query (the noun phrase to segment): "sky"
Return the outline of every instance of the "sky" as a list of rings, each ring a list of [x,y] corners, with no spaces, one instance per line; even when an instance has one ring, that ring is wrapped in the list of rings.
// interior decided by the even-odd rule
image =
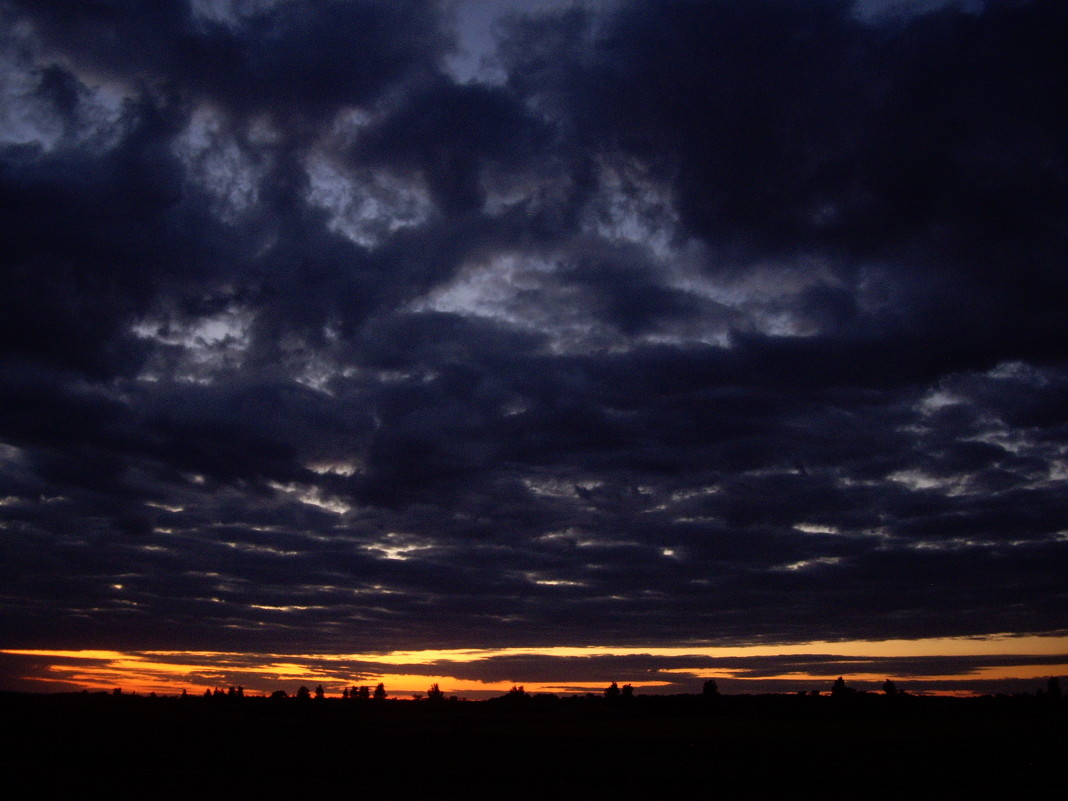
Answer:
[[[162,692],[239,684],[262,692],[322,681],[330,692],[365,683],[486,697],[516,684],[551,692],[585,691],[615,680],[649,692],[695,692],[708,677],[730,692],[828,688],[838,674],[863,688],[890,678],[915,691],[1031,691],[1068,669],[1068,108],[1068,11],[1060,0],[895,2],[876,0],[537,0],[246,0],[0,0],[0,689],[137,688]]]

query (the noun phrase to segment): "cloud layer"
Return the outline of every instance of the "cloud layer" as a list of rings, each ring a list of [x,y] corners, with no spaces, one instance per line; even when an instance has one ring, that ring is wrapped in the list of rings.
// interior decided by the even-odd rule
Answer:
[[[4,647],[316,652],[526,645],[787,642],[1044,632],[1064,627],[1068,562],[1068,324],[1065,7],[1057,2],[929,3],[903,14],[900,4],[769,1],[543,3],[524,16],[468,2],[21,2],[0,2],[0,178],[3,300],[0,315],[0,621]]]

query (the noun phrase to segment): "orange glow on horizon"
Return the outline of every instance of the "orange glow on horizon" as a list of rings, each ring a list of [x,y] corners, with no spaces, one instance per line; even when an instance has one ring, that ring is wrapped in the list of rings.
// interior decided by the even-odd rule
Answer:
[[[149,651],[127,652],[98,650],[4,649],[1,654],[49,659],[51,663],[17,679],[32,686],[106,690],[117,687],[140,693],[174,694],[241,685],[250,693],[269,693],[281,686],[294,691],[296,685],[323,685],[329,695],[339,695],[344,687],[384,683],[391,697],[425,693],[431,684],[438,683],[446,694],[504,694],[514,685],[523,685],[528,692],[578,693],[603,691],[608,681],[526,681],[519,675],[509,681],[450,677],[450,666],[510,656],[569,658],[646,655],[651,657],[704,656],[712,658],[811,655],[842,657],[842,662],[814,665],[806,672],[749,677],[744,668],[709,667],[677,668],[666,666],[651,672],[647,681],[627,681],[637,689],[671,688],[674,679],[698,681],[709,678],[749,682],[825,683],[840,674],[855,682],[908,681],[949,685],[958,682],[1035,679],[1068,674],[1068,637],[1060,632],[1050,635],[966,637],[876,641],[814,642],[786,645],[690,646],[660,647],[566,646],[527,648],[422,650],[343,654],[251,654],[203,651]],[[850,672],[850,661],[895,657],[937,657],[942,656],[1007,656],[1045,658],[1063,655],[1063,663],[978,666],[973,670],[945,675],[890,676],[872,673],[872,665],[857,663],[858,672]],[[403,667],[432,666],[436,669],[422,674]]]
[[[918,674],[892,678],[902,681],[947,683],[982,680],[1041,679],[1052,676],[1068,674],[1068,660],[1063,664],[1048,664],[981,667],[969,672],[952,674]],[[792,672],[755,677],[739,676],[722,669],[662,669],[661,673],[690,675],[705,679],[726,679],[751,682],[778,681],[830,682],[840,675],[854,682],[884,682],[888,677],[887,673],[854,672],[838,668],[819,672],[815,670],[807,673]]]

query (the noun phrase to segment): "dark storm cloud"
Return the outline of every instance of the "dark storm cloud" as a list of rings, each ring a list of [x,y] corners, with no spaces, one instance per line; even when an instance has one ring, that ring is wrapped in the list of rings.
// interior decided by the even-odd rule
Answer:
[[[357,143],[353,156],[357,161],[401,166],[423,172],[437,206],[450,214],[477,211],[486,202],[479,175],[485,168],[512,169],[525,166],[536,157],[548,133],[511,95],[502,90],[478,85],[457,85],[443,77],[412,92],[403,105]]]
[[[598,31],[597,47],[582,47],[582,18],[554,28],[534,22],[521,27],[506,61],[514,85],[554,108],[573,108],[578,140],[587,148],[609,150],[647,161],[671,177],[685,225],[716,248],[718,266],[744,266],[756,258],[794,258],[800,254],[822,253],[847,283],[867,264],[887,265],[899,295],[892,308],[859,320],[846,313],[843,324],[907,326],[928,345],[948,338],[946,357],[968,364],[1033,352],[1040,358],[1063,356],[1050,341],[1060,329],[1044,299],[1065,289],[1059,255],[1064,245],[1065,167],[1064,56],[1057,39],[1065,26],[1065,10],[1056,3],[994,3],[981,15],[950,7],[903,24],[875,27],[856,18],[842,2],[796,3],[771,1],[745,4],[682,2],[630,5]],[[970,302],[952,308],[952,298],[962,293]]]
[[[0,223],[0,469],[4,645],[343,651],[432,647],[909,637],[1054,630],[1063,625],[1066,514],[1065,215],[1065,10],[1055,2],[932,4],[909,16],[837,2],[683,2],[555,5],[498,19],[474,80],[456,78],[453,7],[426,2],[4,3],[1,8]],[[613,678],[636,680],[641,668],[618,661]]]
[[[388,85],[414,71],[429,71],[446,45],[433,3],[416,1],[391,3],[374,0],[351,2],[133,2],[101,0],[74,4],[17,0],[9,4],[30,16],[44,46],[84,68],[101,71],[119,80],[161,82],[176,89],[205,95],[241,111],[327,112],[339,105],[364,103]]]

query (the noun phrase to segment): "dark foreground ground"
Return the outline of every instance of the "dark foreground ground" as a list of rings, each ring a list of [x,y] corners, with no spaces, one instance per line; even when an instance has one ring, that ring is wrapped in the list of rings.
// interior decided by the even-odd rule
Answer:
[[[1026,698],[941,699],[870,696],[842,699],[785,696],[637,697],[612,703],[600,698],[566,700],[533,698],[493,702],[361,701],[246,698],[157,698],[84,694],[80,695],[0,695],[0,716],[6,737],[2,764],[10,798],[171,798],[404,799],[668,799],[887,798],[1065,798],[1068,715],[1065,704]]]

